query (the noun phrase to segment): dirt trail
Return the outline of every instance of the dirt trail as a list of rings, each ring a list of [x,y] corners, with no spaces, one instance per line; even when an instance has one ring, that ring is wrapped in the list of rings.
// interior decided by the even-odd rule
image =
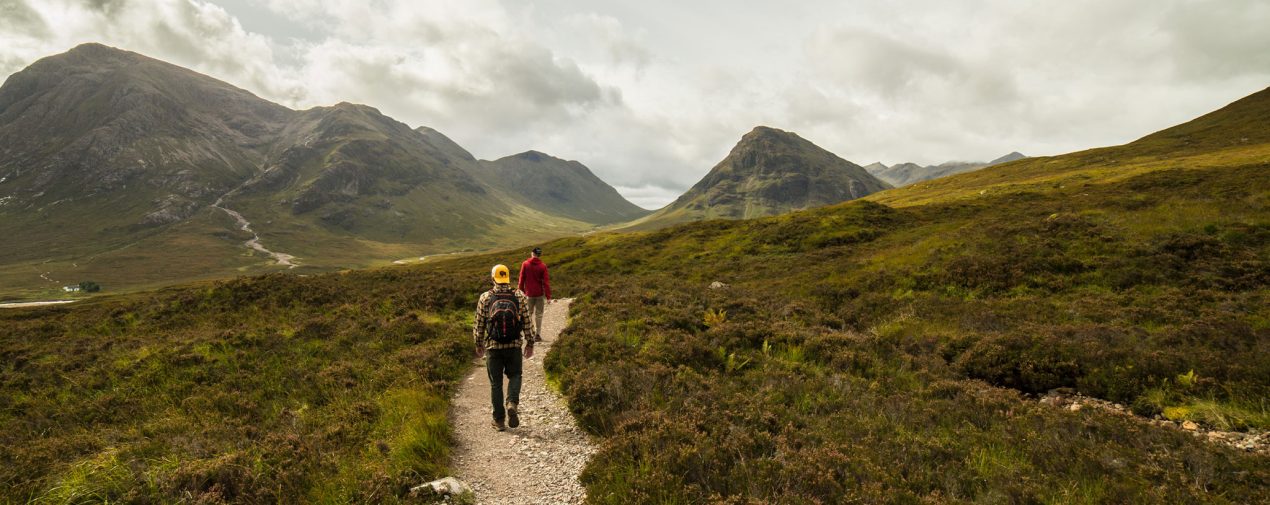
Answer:
[[[251,227],[251,223],[244,218],[241,214],[228,208],[222,206],[222,200],[220,198],[211,206],[223,211],[235,219],[238,225],[241,230],[252,234],[252,238],[245,242],[244,245],[250,248],[270,256],[275,260],[278,265],[286,266],[294,269],[297,265],[295,261],[296,257],[289,254],[273,251],[266,248],[262,245],[259,236]]]
[[[74,300],[52,300],[48,301],[24,302],[0,303],[0,308],[18,308],[33,307],[64,304],[76,302]]]
[[[543,322],[543,342],[536,344],[534,357],[524,361],[520,409],[521,426],[499,433],[492,428],[489,381],[482,361],[464,381],[454,402],[451,418],[457,436],[453,463],[457,477],[472,487],[478,504],[547,504],[582,503],[585,495],[577,477],[594,449],[586,434],[577,426],[562,397],[548,389],[545,383],[542,360],[567,322],[569,300],[559,300],[546,306]]]
[[[252,238],[243,244],[252,249],[272,257],[278,265],[294,268],[299,264],[296,257],[285,253],[272,251],[262,244],[259,236],[253,229],[250,222],[238,212],[223,206],[224,200],[228,197],[232,196],[242,189],[254,183],[270,170],[266,170],[220,197],[210,206],[224,212],[234,218],[241,231],[252,233]]]

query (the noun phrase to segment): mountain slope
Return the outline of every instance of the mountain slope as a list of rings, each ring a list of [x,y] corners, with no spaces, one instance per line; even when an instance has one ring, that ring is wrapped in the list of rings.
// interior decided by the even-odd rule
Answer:
[[[833,154],[790,132],[760,126],[745,135],[725,158],[721,161],[700,181],[668,206],[631,225],[636,228],[653,228],[675,223],[705,219],[743,219],[774,215],[851,200],[888,188],[887,184],[870,175],[862,168]]]
[[[591,223],[608,224],[628,221],[642,217],[650,212],[627,201],[612,187],[594,175],[587,167],[576,161],[567,161],[535,151],[529,151],[491,161],[481,161],[475,173],[486,185],[500,189],[525,206],[553,214]]]
[[[1186,123],[1154,133],[1124,145],[1098,148],[1057,156],[1029,158],[985,169],[915,184],[898,191],[872,196],[871,200],[895,206],[917,205],[939,201],[972,200],[1000,192],[1020,193],[1054,187],[1115,183],[1153,171],[1180,168],[1199,170],[1230,166],[1237,164],[1254,166],[1270,164],[1270,136],[1265,127],[1265,118],[1270,117],[1270,87]]]
[[[235,275],[281,268],[263,249],[297,256],[305,268],[346,268],[439,252],[507,246],[587,231],[614,218],[594,213],[551,214],[555,207],[529,206],[476,178],[483,168],[468,152],[431,128],[412,129],[366,106],[343,103],[299,112],[267,101],[218,80],[138,54],[87,43],[63,54],[48,57],[9,77],[0,88],[0,233],[9,240],[0,252],[0,296],[41,297],[59,293],[61,285],[92,279],[112,289],[154,285],[176,280]]]
[[[386,243],[425,243],[435,238],[460,239],[478,238],[506,217],[493,212],[497,200],[465,169],[472,161],[443,151],[412,129],[366,106],[343,103],[330,107],[319,107],[302,112],[285,130],[275,149],[281,151],[269,159],[263,171],[226,200],[226,204],[278,226],[285,224]],[[284,244],[295,241],[277,237]]]
[[[48,249],[117,241],[140,230],[180,222],[240,183],[266,155],[267,145],[295,113],[224,83],[157,60],[95,44],[82,45],[62,55],[46,58],[11,76],[0,89],[0,191],[1,234],[22,239],[6,250],[3,261],[44,256]]]

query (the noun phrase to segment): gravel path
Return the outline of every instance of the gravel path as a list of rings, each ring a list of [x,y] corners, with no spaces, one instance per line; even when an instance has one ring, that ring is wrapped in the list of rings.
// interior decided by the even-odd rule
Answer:
[[[534,357],[524,361],[520,409],[521,426],[501,433],[492,429],[489,383],[482,360],[464,381],[454,402],[451,414],[456,440],[453,465],[458,478],[473,488],[477,504],[551,504],[582,503],[586,495],[577,477],[594,449],[586,434],[578,427],[561,396],[549,390],[545,384],[542,360],[566,324],[570,299],[564,299],[547,305],[543,321],[543,342],[537,343]]]

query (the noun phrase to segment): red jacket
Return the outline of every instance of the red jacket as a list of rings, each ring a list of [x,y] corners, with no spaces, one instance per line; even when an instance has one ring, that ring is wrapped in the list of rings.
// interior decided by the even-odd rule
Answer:
[[[518,289],[525,293],[529,297],[537,297],[544,296],[550,299],[551,295],[547,265],[536,257],[531,257],[523,262],[518,274]]]

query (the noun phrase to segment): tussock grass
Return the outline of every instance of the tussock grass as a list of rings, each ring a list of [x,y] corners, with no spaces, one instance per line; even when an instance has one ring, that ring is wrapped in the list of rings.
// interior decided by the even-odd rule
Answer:
[[[97,300],[82,305],[2,312],[0,394],[0,501],[75,502],[229,502],[333,503],[402,501],[409,486],[446,474],[451,434],[446,417],[452,389],[469,364],[470,310],[482,285],[480,277],[400,269],[311,276],[270,275]]]
[[[1146,167],[1107,183],[1054,185],[894,207],[862,201],[756,221],[708,221],[642,234],[567,239],[550,244],[553,280],[579,294],[573,322],[546,361],[583,425],[605,441],[582,477],[595,503],[680,503],[1000,502],[1099,503],[1131,501],[1237,503],[1258,501],[1270,476],[1261,458],[1104,413],[1057,411],[1027,400],[1026,395],[1063,387],[1126,404],[1147,415],[1180,415],[1222,429],[1267,428],[1263,399],[1270,396],[1266,261],[1270,258],[1267,164],[1240,164],[1218,167]],[[716,280],[732,285],[726,289],[707,289]]]

